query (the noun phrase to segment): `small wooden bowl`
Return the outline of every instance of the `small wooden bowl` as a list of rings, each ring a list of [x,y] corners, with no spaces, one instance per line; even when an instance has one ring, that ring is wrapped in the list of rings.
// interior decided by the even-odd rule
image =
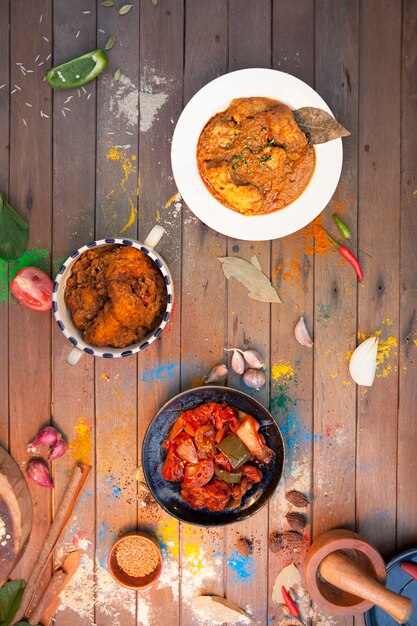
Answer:
[[[147,588],[155,582],[160,576],[162,569],[162,553],[159,545],[154,538],[141,532],[132,532],[118,539],[113,545],[108,556],[108,565],[109,571],[115,581],[124,587],[135,590]],[[123,543],[127,539],[133,536],[140,537],[146,541],[153,550],[157,553],[158,559],[158,564],[154,570],[146,576],[140,577],[134,577],[130,576],[119,567],[116,556],[116,551],[119,545]]]

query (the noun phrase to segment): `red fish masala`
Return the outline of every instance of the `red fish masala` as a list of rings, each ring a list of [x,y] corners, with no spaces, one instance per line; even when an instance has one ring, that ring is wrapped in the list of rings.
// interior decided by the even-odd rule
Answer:
[[[140,341],[160,324],[166,309],[167,295],[163,276],[151,258],[138,249],[131,246],[108,245],[86,251],[73,265],[71,276],[67,280],[65,291],[65,302],[69,309],[75,326],[83,332],[85,341],[94,346],[107,346],[122,348]]]
[[[224,205],[244,215],[260,215],[269,213],[287,206],[302,194],[312,178],[315,166],[315,154],[313,146],[309,144],[306,135],[297,124],[290,108],[277,100],[260,97],[234,99],[226,110],[213,116],[206,125],[199,138],[197,149],[197,159],[200,175],[212,195]]]

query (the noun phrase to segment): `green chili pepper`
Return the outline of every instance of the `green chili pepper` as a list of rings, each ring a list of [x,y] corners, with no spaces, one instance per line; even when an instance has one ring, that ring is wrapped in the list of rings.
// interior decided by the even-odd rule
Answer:
[[[58,89],[68,89],[80,87],[97,77],[105,68],[108,62],[107,54],[104,50],[98,49],[49,69],[46,74],[46,79],[51,88]]]
[[[335,212],[333,215],[333,219],[336,225],[339,229],[342,235],[347,239],[351,239],[351,232],[349,228],[343,221]]]
[[[229,484],[238,484],[242,478],[242,474],[240,472],[232,473],[215,465],[214,470],[215,475],[220,479]]]
[[[249,460],[251,456],[251,453],[244,443],[240,440],[238,436],[234,434],[231,434],[222,440],[218,447],[227,458],[233,469],[237,469]]]

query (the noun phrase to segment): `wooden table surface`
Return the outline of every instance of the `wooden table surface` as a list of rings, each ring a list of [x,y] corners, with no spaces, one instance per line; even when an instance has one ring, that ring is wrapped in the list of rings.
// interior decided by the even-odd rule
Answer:
[[[275,576],[291,558],[301,564],[309,541],[325,530],[340,526],[358,530],[388,557],[417,543],[417,421],[415,417],[417,402],[417,159],[416,126],[417,80],[417,3],[413,0],[175,0],[132,0],[131,12],[119,16],[120,0],[112,8],[90,0],[0,0],[0,186],[14,207],[31,222],[29,248],[18,263],[0,264],[0,439],[23,468],[29,457],[25,445],[42,424],[53,422],[73,443],[68,455],[54,463],[54,492],[30,485],[36,518],[29,546],[13,575],[28,577],[76,457],[92,463],[93,471],[55,558],[75,546],[86,548],[78,578],[57,617],[56,625],[187,626],[207,623],[192,611],[191,599],[200,592],[223,594],[249,612],[259,624],[288,622],[270,598]],[[336,210],[352,228],[352,250],[359,248],[365,278],[359,286],[352,269],[331,248],[323,248],[320,228],[312,227],[272,243],[230,240],[204,226],[179,199],[170,166],[170,140],[181,109],[199,88],[222,73],[246,67],[270,67],[291,73],[314,87],[352,134],[344,140],[343,172],[337,190],[318,223],[332,227],[331,213]],[[272,410],[286,440],[285,476],[268,506],[246,522],[210,531],[178,523],[161,511],[135,480],[144,433],[156,410],[176,393],[199,383],[211,367],[226,360],[225,346],[253,347],[263,353],[268,371],[268,386],[253,395]],[[54,275],[61,262],[75,249],[93,239],[123,234],[142,239],[157,221],[168,231],[158,247],[172,270],[177,302],[168,330],[140,356],[110,361],[86,356],[73,368],[64,362],[71,347],[49,314],[33,313],[8,296],[8,279],[23,265],[37,265]],[[106,570],[106,555],[115,537],[138,526],[156,534],[163,544],[164,573],[157,586],[136,595],[113,584]],[[111,34],[116,38],[107,71],[81,90],[53,92],[43,80],[45,68],[104,45]],[[285,302],[283,306],[252,301],[239,283],[225,279],[217,256],[234,255],[248,259],[255,254]],[[285,514],[292,509],[284,494],[292,488],[311,495],[305,541],[301,551],[272,553],[268,547],[268,534],[288,529]],[[385,346],[373,388],[356,387],[348,375],[348,357],[359,336],[377,332]],[[294,339],[293,327],[302,313],[314,334],[314,350],[301,347]],[[346,626],[353,620],[313,614],[313,623]],[[236,550],[239,536],[253,541],[253,552],[246,560]],[[227,385],[242,389],[242,382],[231,373]],[[119,66],[120,81],[111,79]]]

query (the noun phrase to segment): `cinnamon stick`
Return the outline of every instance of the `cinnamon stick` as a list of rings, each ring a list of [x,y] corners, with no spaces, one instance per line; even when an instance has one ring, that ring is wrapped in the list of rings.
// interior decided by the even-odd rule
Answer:
[[[49,604],[51,600],[54,596],[56,592],[62,585],[65,579],[66,575],[62,569],[58,569],[53,575],[39,602],[32,612],[28,620],[29,624],[33,625],[37,625],[40,621],[42,614]]]
[[[24,617],[30,615],[30,606],[40,576],[49,560],[56,545],[65,527],[71,516],[80,493],[90,471],[90,467],[83,464],[77,464],[72,473],[69,483],[48,533],[26,585],[19,610],[15,618],[15,622],[19,622]]]
[[[39,620],[40,623],[44,626],[49,626],[55,613],[58,609],[61,603],[60,595],[65,588],[66,588],[77,571],[83,551],[81,550],[76,550],[69,553],[61,567],[65,574],[65,578],[60,586],[56,589],[55,593],[51,598],[48,604],[45,608]]]

